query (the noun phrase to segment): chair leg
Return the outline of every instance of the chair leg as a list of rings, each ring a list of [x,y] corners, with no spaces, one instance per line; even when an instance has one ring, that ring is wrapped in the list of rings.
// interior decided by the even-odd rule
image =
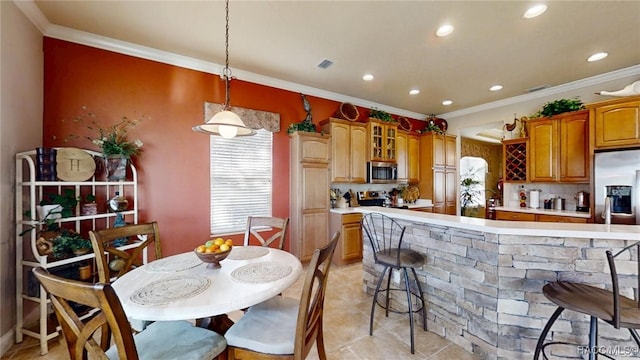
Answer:
[[[411,268],[414,278],[416,282],[420,297],[420,299],[422,306],[423,330],[427,332],[426,311],[426,306],[423,293],[415,268]]]
[[[591,315],[590,319],[590,323],[589,344],[589,360],[596,360],[598,356],[597,357],[598,335],[598,327],[597,318]]]
[[[388,317],[389,313],[390,296],[389,298],[391,283],[391,279],[393,272],[394,269],[389,267],[388,269],[388,273],[386,289],[385,306],[385,316]]]
[[[385,267],[380,276],[378,280],[376,288],[373,297],[371,310],[370,319],[370,336],[372,336],[373,323],[375,308],[377,302],[377,298],[381,284],[388,267],[385,266]]]
[[[408,310],[410,325],[410,336],[411,350],[411,354],[414,354],[414,322],[412,306],[412,296],[409,279],[407,270],[406,268],[402,268],[403,273],[408,304]]]
[[[544,341],[548,333],[552,326],[563,311],[565,309],[559,306],[552,315],[545,326],[538,340],[535,350],[534,356],[533,360],[538,360],[541,351],[543,347]]]
[[[640,347],[640,338],[636,330],[637,329],[632,329],[630,328],[628,329],[631,334],[631,335],[635,341],[638,346]]]
[[[316,339],[316,345],[319,359],[321,360],[325,360],[327,359],[325,349],[323,335],[323,323],[321,318],[319,323],[317,331],[318,331]]]

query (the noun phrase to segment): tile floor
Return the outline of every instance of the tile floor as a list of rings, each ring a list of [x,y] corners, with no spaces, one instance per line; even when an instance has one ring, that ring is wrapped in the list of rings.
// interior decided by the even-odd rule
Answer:
[[[369,315],[372,297],[362,291],[362,264],[357,264],[332,267],[330,275],[325,303],[325,345],[328,359],[370,360],[379,359],[389,359],[470,360],[478,358],[434,333],[422,330],[420,326],[416,326],[416,350],[414,355],[410,354],[408,317],[404,315],[390,313],[389,318],[384,318],[384,311],[376,311],[373,336],[368,336]],[[55,360],[68,358],[66,347],[59,337],[49,342],[49,354],[40,357],[38,341],[26,336],[24,342],[13,347],[0,359],[21,360],[44,358]],[[299,296],[302,285],[301,280],[285,292],[284,296]],[[318,359],[317,353],[314,347],[307,359]],[[231,318],[240,315],[231,313]]]

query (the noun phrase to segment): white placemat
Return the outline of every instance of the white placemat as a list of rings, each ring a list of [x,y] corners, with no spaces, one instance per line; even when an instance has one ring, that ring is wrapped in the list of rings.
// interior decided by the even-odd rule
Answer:
[[[251,246],[239,246],[237,247],[233,247],[231,251],[227,258],[234,260],[244,260],[253,259],[267,255],[269,253],[269,249],[265,247]]]
[[[241,282],[255,284],[265,283],[278,280],[283,278],[290,274],[292,270],[289,265],[284,265],[273,262],[257,262],[255,263],[248,264],[234,270],[231,274],[232,279]]]
[[[197,295],[207,289],[211,282],[208,278],[200,276],[178,276],[171,278],[155,281],[137,290],[130,296],[130,300],[136,304],[153,306],[166,304]]]
[[[149,272],[166,272],[164,273],[183,271],[197,266],[204,263],[194,255],[195,256],[189,256],[181,257],[177,259],[174,257],[162,258],[151,262],[144,267],[145,270]]]

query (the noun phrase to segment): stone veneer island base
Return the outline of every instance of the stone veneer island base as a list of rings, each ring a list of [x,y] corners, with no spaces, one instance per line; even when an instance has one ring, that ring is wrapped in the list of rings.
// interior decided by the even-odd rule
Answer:
[[[618,225],[512,222],[461,217],[378,207],[354,208],[355,212],[380,212],[398,220],[406,229],[403,242],[410,248],[426,254],[427,262],[418,273],[427,301],[427,328],[484,359],[532,359],[537,340],[544,326],[556,307],[542,295],[542,287],[548,282],[559,280],[580,282],[600,287],[610,287],[611,280],[605,253],[606,249],[619,249],[640,239],[640,226]],[[573,345],[551,345],[545,350],[555,358],[577,359],[588,342],[589,320],[587,316],[566,310],[552,328],[546,340],[571,343]],[[626,329],[617,329],[600,321],[599,332],[599,346],[610,346],[613,352],[626,346],[630,349],[637,349]],[[369,241],[364,234],[363,262],[365,290],[372,296],[381,267],[375,266]],[[626,287],[623,292],[628,295],[637,271],[636,259],[632,259],[618,269]],[[400,293],[395,307],[406,307],[406,300]],[[420,329],[421,317],[416,315],[417,324],[416,329]]]

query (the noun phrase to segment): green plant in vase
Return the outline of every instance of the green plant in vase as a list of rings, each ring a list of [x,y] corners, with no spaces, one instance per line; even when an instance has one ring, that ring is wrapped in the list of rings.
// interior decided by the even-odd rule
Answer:
[[[58,236],[53,239],[53,248],[52,248],[54,257],[59,258],[63,258],[67,256],[80,255],[89,252],[92,248],[90,240],[84,238],[79,234],[74,231],[67,229],[62,229],[58,235]]]
[[[397,122],[392,116],[391,114],[385,111],[376,109],[377,108],[371,108],[369,111],[369,118],[372,118],[380,120],[384,122],[388,122],[392,123]]]

